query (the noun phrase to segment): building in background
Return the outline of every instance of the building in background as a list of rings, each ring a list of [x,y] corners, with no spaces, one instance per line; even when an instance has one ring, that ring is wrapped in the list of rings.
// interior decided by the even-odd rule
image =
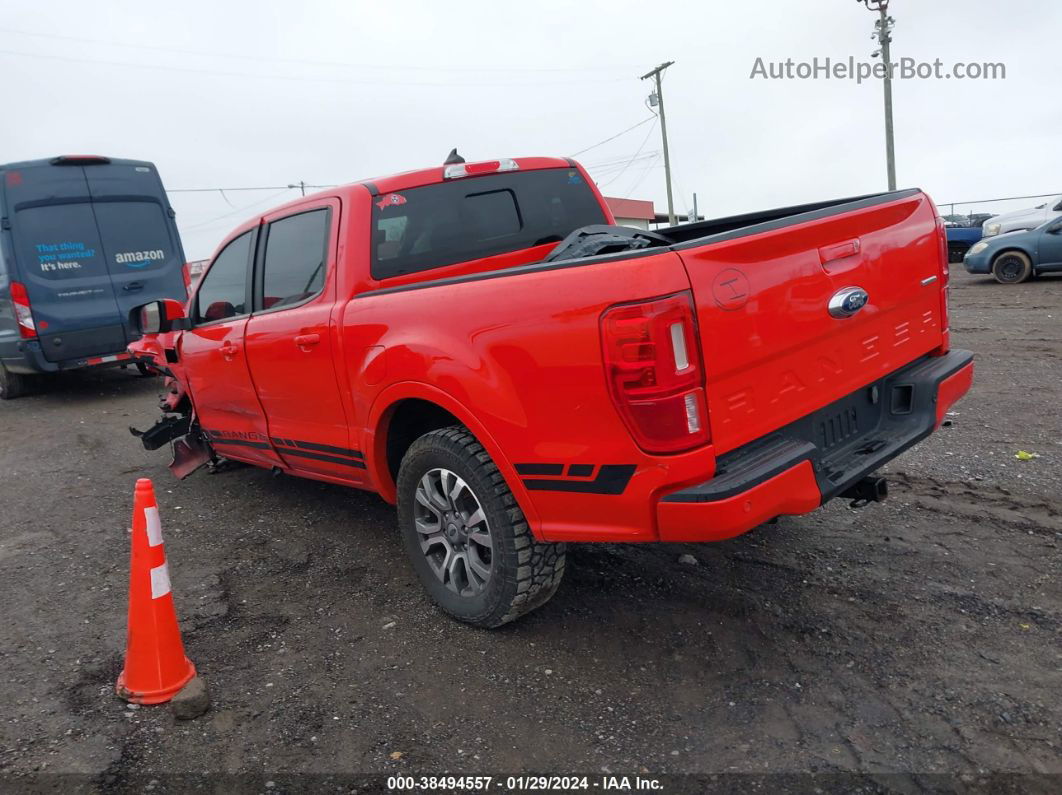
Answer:
[[[656,218],[653,201],[649,200],[639,200],[622,198],[604,197],[607,204],[613,214],[618,225],[640,228],[646,230],[650,230],[650,223],[654,222]]]
[[[668,225],[668,213],[656,213],[653,201],[611,197],[603,197],[613,214],[618,225],[633,227],[646,230]],[[677,223],[686,223],[692,221],[688,214],[676,214]],[[704,216],[699,214],[696,220],[704,220]]]

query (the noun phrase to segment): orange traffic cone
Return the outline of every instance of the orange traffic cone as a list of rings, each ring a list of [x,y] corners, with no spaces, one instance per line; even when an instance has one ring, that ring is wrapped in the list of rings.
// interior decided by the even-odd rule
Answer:
[[[157,504],[151,480],[143,478],[136,482],[134,500],[127,640],[124,668],[117,681],[117,693],[123,699],[140,704],[156,704],[170,701],[196,674],[194,666],[185,654],[172,597]]]

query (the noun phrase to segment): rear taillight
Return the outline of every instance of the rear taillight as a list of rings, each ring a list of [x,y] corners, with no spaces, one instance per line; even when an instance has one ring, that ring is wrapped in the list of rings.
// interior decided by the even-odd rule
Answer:
[[[602,315],[601,324],[604,360],[611,397],[633,437],[643,450],[655,453],[676,453],[707,443],[709,439],[703,377],[703,365],[695,326],[692,294],[688,291],[652,300],[612,307]]]
[[[189,263],[185,263],[182,267],[182,273],[186,291],[186,296],[190,294],[191,290],[192,280]]]
[[[27,291],[24,285],[18,282],[10,282],[10,295],[19,331],[22,338],[28,339],[35,338],[37,334],[36,327],[33,318]]]
[[[944,336],[942,351],[946,352],[950,348],[948,331],[950,326],[949,309],[949,298],[950,270],[947,235],[943,219],[938,215],[936,221],[939,244],[938,248],[941,288],[941,329]]]

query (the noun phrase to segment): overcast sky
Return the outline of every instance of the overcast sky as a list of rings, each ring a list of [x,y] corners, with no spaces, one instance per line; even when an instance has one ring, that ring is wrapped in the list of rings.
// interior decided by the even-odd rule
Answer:
[[[653,116],[644,104],[651,85],[637,77],[664,60],[674,60],[664,84],[677,210],[686,211],[696,191],[701,212],[715,216],[885,189],[881,82],[749,79],[757,57],[767,60],[870,59],[874,16],[857,0],[760,0],[756,2],[429,2],[425,0],[180,2],[52,0],[47,3],[7,3],[0,27],[5,109],[0,135],[0,162],[72,153],[95,153],[155,161],[168,189],[270,187],[275,190],[171,194],[189,260],[208,256],[235,224],[298,193],[280,189],[291,183],[333,184],[437,164],[454,145],[470,160],[523,155],[571,155]],[[897,166],[899,187],[922,186],[940,203],[1062,191],[1062,95],[1057,84],[1062,5],[1054,0],[892,0],[894,59],[1005,63],[1006,80],[908,80],[895,84]],[[666,209],[659,131],[652,121],[578,156],[608,195],[650,199]]]

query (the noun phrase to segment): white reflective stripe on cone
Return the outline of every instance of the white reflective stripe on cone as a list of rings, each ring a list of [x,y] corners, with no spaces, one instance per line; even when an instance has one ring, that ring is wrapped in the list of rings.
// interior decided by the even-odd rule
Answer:
[[[159,566],[155,567],[150,570],[152,599],[157,599],[170,593],[171,589],[167,563],[164,563]]]
[[[151,506],[144,509],[149,546],[154,547],[163,544],[160,518],[157,506]]]

